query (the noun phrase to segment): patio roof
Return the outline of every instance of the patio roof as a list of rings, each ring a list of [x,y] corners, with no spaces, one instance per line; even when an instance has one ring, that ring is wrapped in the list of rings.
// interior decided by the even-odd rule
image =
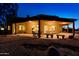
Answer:
[[[53,20],[58,21],[71,22],[76,21],[78,19],[68,18],[63,18],[56,16],[47,15],[39,14],[41,15],[33,16],[27,19],[34,20]]]
[[[31,20],[31,21],[36,20],[51,20],[58,21],[69,22],[73,22],[77,20],[78,19],[68,18],[62,18],[57,16],[45,15],[41,14],[39,15],[38,15],[30,17],[22,18],[24,17],[19,17],[11,18],[11,20],[12,18],[11,23],[16,23],[23,22]]]

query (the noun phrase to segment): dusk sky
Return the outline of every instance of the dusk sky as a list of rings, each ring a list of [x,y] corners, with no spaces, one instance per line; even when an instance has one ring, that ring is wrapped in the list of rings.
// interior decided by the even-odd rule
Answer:
[[[40,14],[53,15],[55,15],[61,17],[70,18],[74,18],[78,19],[75,23],[76,23],[76,28],[79,28],[79,9],[79,4],[75,3],[77,4],[63,4],[65,3],[61,4],[62,3],[58,4],[60,3],[54,4],[56,3],[50,3],[52,4],[48,3],[47,4],[45,3],[24,3],[26,4],[22,3],[20,5],[19,3],[18,16],[21,17],[26,17],[28,15],[32,16]],[[70,27],[72,27],[71,24]]]

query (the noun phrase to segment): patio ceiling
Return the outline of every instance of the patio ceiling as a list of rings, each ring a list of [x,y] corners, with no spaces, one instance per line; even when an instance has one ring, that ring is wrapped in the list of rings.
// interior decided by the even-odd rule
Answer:
[[[60,22],[61,27],[62,26],[72,24],[72,22]]]

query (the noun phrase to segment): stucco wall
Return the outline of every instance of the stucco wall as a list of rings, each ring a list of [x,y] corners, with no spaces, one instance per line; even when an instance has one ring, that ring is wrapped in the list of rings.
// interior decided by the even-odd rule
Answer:
[[[30,21],[26,22],[16,23],[16,33],[25,33],[32,34],[32,27],[33,25],[37,25],[39,23],[37,21],[33,21],[31,22]],[[21,31],[19,29],[19,25],[23,25],[25,28],[25,30]],[[12,32],[15,28],[14,23],[13,26],[12,29],[13,27]]]
[[[19,29],[19,25],[24,25],[25,26],[25,30],[26,30],[26,26],[25,25],[27,24],[24,22],[20,23],[16,23],[16,33],[25,33],[27,32],[23,30],[21,32]]]
[[[35,26],[38,25],[38,21],[27,21],[29,22],[16,23],[16,33],[23,33],[32,34],[32,28],[34,24]],[[40,20],[40,24],[42,24],[40,26],[41,30],[40,28],[41,34],[44,34],[44,26],[47,25],[48,26],[48,30],[50,30],[50,25],[53,24],[51,25],[55,26],[55,30],[54,33],[58,33],[62,31],[62,30],[61,26],[60,26],[58,21],[50,21],[44,20]],[[25,27],[25,31],[19,31],[19,25],[24,25]]]
[[[38,21],[34,21],[30,22],[31,21],[27,22],[26,23],[26,30],[27,28],[26,33],[31,34],[32,34],[32,29],[33,25],[38,25]]]
[[[50,30],[51,26],[55,26],[55,31],[52,33],[57,33],[62,32],[62,28],[58,21],[53,21],[41,20],[41,33],[44,34],[44,26],[48,26],[48,32]]]

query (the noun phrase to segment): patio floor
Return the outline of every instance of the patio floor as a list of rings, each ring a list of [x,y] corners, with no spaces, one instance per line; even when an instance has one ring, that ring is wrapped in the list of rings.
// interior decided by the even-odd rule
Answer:
[[[59,35],[57,34],[54,34],[53,37],[54,38],[52,38],[49,36],[49,38],[48,38],[46,38],[46,35],[41,35],[41,39],[42,38],[48,39],[50,38],[50,39],[57,39],[57,36],[55,35]],[[72,33],[60,33],[58,34],[60,35],[65,35],[64,39],[65,38],[69,38],[70,35],[72,35]],[[33,34],[18,34],[14,35],[14,36],[18,35],[21,36],[33,37]],[[62,37],[61,36],[59,37],[61,40]]]

